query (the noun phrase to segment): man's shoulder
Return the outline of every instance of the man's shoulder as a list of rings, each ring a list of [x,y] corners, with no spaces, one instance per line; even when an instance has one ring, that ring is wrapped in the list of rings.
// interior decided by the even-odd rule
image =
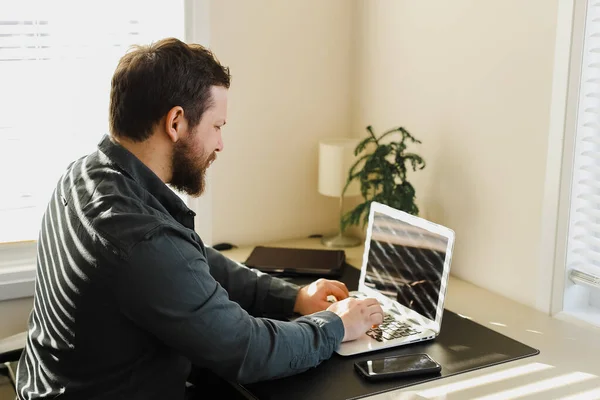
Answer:
[[[136,183],[114,164],[99,152],[95,152],[75,160],[69,164],[59,182],[59,189],[65,197],[67,201],[73,199],[79,203],[81,207],[87,206],[100,196],[112,193],[130,196],[141,190]]]
[[[67,202],[74,204],[88,219],[93,220],[111,213],[128,212],[137,209],[141,212],[147,212],[145,204],[148,200],[148,192],[132,178],[122,171],[114,164],[102,159],[96,152],[75,161],[69,166],[62,180],[62,189]]]
[[[127,253],[134,245],[160,226],[174,225],[173,221],[155,198],[140,184],[116,165],[101,159],[97,152],[71,163],[65,175],[69,175],[68,202],[73,210],[76,217],[85,225],[89,226],[101,237],[109,242],[123,253]]]

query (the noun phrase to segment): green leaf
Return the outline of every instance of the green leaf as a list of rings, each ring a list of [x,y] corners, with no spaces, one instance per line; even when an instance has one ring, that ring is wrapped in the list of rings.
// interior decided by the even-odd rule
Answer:
[[[361,224],[361,218],[362,220],[362,226],[364,227],[366,223],[364,218],[365,214],[368,222],[368,215],[370,207],[371,201],[367,201],[358,205],[352,210],[343,215],[341,225],[343,232],[350,225],[357,225]]]
[[[371,125],[370,125],[366,127],[366,128],[370,135],[377,144],[378,144],[378,141],[376,137]]]
[[[405,160],[405,161],[409,161],[411,164],[414,172],[415,170],[425,168],[425,162],[422,157],[416,154],[412,153],[407,153],[403,156]]]
[[[393,133],[397,132],[401,132],[401,129],[403,128],[397,128],[387,131],[381,135],[378,139],[379,142],[385,137]]]
[[[376,139],[374,137],[370,136],[368,136],[368,137],[362,140],[356,147],[354,151],[354,155],[357,156],[364,151],[367,145],[372,142],[375,142]]]
[[[403,134],[403,143],[406,138],[407,138],[411,140],[411,142],[420,144],[422,142],[415,138],[407,131],[403,128],[400,128]]]

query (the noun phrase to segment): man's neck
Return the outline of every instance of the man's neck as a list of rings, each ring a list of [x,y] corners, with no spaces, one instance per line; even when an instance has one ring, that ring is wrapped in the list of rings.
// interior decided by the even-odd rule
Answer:
[[[164,144],[159,143],[159,139],[157,139],[157,135],[153,135],[149,138],[142,142],[136,142],[124,137],[118,137],[111,134],[110,139],[114,142],[122,146],[135,156],[159,177],[164,182],[168,182],[171,176],[170,163],[171,156],[168,152],[169,148]]]

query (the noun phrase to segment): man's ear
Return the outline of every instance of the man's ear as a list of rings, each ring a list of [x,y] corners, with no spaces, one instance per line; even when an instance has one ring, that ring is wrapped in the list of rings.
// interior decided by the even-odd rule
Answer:
[[[165,120],[165,130],[168,136],[174,144],[184,135],[187,130],[187,121],[184,116],[184,109],[180,106],[174,106],[167,114]]]

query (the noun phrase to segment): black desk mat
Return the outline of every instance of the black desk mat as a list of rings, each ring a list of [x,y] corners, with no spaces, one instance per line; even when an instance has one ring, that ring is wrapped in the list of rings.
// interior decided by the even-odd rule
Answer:
[[[260,399],[304,400],[309,399],[319,399],[340,400],[355,399],[410,386],[425,382],[539,354],[539,350],[533,348],[470,320],[464,318],[445,308],[440,336],[431,341],[414,344],[352,356],[343,357],[336,354],[316,367],[298,375],[243,386],[254,397]],[[414,377],[378,382],[369,382],[360,377],[354,369],[354,362],[376,357],[415,353],[426,352],[443,366],[440,374],[427,377]],[[355,290],[359,271],[348,265],[342,278],[350,290]]]

